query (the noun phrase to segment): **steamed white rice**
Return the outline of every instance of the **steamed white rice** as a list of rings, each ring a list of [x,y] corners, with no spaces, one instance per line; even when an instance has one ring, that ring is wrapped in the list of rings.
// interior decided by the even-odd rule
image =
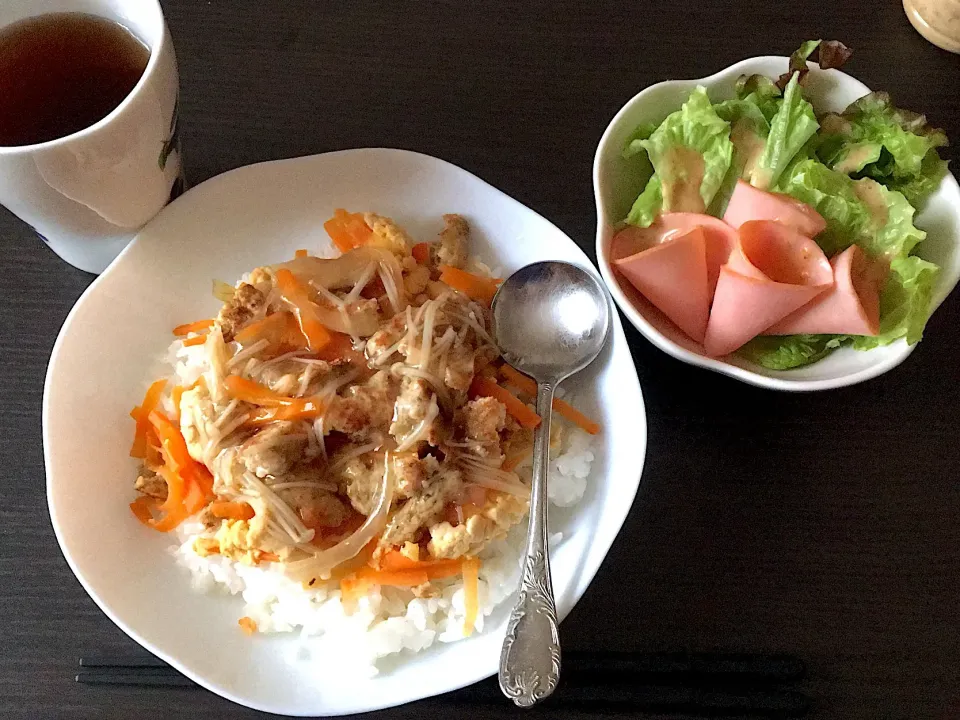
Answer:
[[[204,529],[198,522],[186,522],[176,529],[177,543],[170,548],[177,562],[191,572],[193,588],[203,592],[217,592],[241,597],[244,605],[225,605],[225,611],[254,620],[260,633],[299,633],[300,642],[290,660],[323,663],[323,658],[336,658],[337,671],[376,675],[378,660],[405,651],[418,652],[438,643],[453,642],[464,638],[465,607],[462,579],[458,577],[434,583],[438,590],[436,597],[418,598],[409,589],[389,587],[371,590],[349,614],[342,605],[339,589],[309,589],[284,575],[280,564],[268,563],[253,567],[216,555],[201,557],[193,551],[194,540]],[[511,531],[506,539],[489,544],[482,553],[478,587],[479,607],[474,629],[482,633],[486,617],[515,591],[519,580],[521,555],[526,529],[525,520]],[[574,427],[563,434],[563,448],[550,464],[548,494],[552,505],[565,508],[577,504],[583,496],[594,457],[592,436]],[[193,383],[207,367],[203,347],[185,347],[179,339],[171,345],[166,361],[167,372],[172,364],[174,383],[186,386]],[[550,537],[551,547],[563,539],[560,532]]]

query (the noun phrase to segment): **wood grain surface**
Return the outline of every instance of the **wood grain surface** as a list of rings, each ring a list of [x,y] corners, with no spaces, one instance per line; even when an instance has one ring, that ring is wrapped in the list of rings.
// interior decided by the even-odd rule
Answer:
[[[561,629],[568,648],[623,650],[774,650],[795,653],[808,663],[816,718],[960,718],[960,436],[957,411],[960,404],[960,296],[955,295],[936,313],[918,350],[899,369],[856,388],[796,396],[760,390],[672,360],[627,328],[649,413],[649,443],[643,487],[622,533],[591,588]],[[611,117],[635,92],[660,79],[702,77],[747,56],[790,53],[804,38],[838,37],[856,50],[849,71],[872,87],[889,90],[901,106],[924,111],[960,144],[960,58],[929,46],[909,25],[898,1],[613,2],[316,2],[309,0],[164,0],[181,65],[184,161],[191,184],[247,163],[360,146],[400,147],[435,155],[463,166],[549,218],[593,256],[595,218],[590,173],[596,143]],[[0,233],[0,717],[21,720],[44,718],[253,718],[259,715],[203,691],[83,687],[72,681],[82,651],[121,652],[133,645],[95,606],[71,574],[59,550],[46,512],[40,419],[44,371],[58,328],[91,277],[60,262],[20,221],[1,211]],[[450,718],[441,698],[381,713],[384,719]],[[476,708],[470,718],[505,718],[518,714],[506,703]]]

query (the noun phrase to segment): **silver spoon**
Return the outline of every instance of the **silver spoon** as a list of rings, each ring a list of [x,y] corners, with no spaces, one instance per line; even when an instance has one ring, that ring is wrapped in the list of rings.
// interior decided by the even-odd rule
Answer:
[[[496,340],[506,361],[538,382],[536,409],[542,420],[535,432],[528,535],[518,599],[510,617],[500,659],[499,680],[501,690],[519,706],[528,707],[551,694],[558,684],[560,669],[560,651],[557,616],[550,571],[547,520],[547,480],[551,409],[556,388],[561,381],[584,368],[597,357],[604,344],[610,321],[609,303],[603,286],[591,274],[576,266],[561,262],[540,262],[523,267],[502,283],[492,302],[493,326]]]

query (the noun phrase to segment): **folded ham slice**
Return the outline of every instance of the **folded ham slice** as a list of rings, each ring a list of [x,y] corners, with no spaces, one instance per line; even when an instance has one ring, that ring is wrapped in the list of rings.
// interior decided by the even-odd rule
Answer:
[[[879,331],[879,294],[886,276],[886,269],[883,263],[872,262],[857,245],[853,245],[831,259],[835,281],[833,286],[787,317],[766,330],[765,334],[775,335],[798,334],[835,334],[876,336]]]
[[[732,227],[739,228],[743,223],[753,220],[772,220],[780,222],[793,228],[806,237],[813,238],[825,229],[827,223],[814,208],[787,195],[760,190],[739,179],[723,216],[724,221]]]
[[[684,234],[696,227],[701,227],[704,232],[709,294],[712,298],[720,268],[727,260],[737,241],[737,234],[735,230],[720,219],[708,215],[696,213],[679,212],[662,214],[652,225],[646,228],[628,226],[614,235],[611,244],[611,255],[614,260],[628,257]]]
[[[710,295],[708,288],[706,252],[706,232],[699,226],[680,234],[676,234],[648,249],[614,261],[614,266],[638,290],[686,334],[697,342],[703,343],[709,311]]]
[[[830,263],[815,242],[782,223],[762,220],[742,223],[739,230],[739,243],[721,270],[704,341],[705,352],[712,357],[730,353],[830,288],[833,282],[833,273]]]

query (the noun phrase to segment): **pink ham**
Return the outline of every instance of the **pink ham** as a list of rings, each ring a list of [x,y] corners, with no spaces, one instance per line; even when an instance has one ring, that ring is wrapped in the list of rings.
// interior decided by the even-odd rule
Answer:
[[[695,227],[682,234],[676,234],[665,241],[632,255],[613,261],[617,270],[652,303],[686,334],[697,342],[703,343],[708,318],[710,297],[707,284],[706,245],[705,231],[700,227]]]
[[[722,267],[706,332],[704,344],[706,353],[711,356],[727,355],[831,287],[834,278],[831,265],[816,243],[787,226],[774,221],[750,221],[742,224],[739,231],[740,239],[727,264]]]
[[[872,263],[858,246],[854,245],[831,259],[835,280],[834,286],[767,330],[765,334],[777,335],[810,333],[843,334],[876,336],[879,331],[879,294],[886,274],[882,264]]]
[[[650,227],[644,228],[629,226],[618,232],[613,238],[611,244],[611,255],[614,260],[626,258],[688,232],[696,227],[701,227],[704,231],[709,294],[712,298],[720,268],[725,263],[737,241],[737,235],[735,230],[718,218],[703,214],[678,212],[662,214]]]
[[[753,220],[774,220],[794,228],[801,234],[810,238],[814,237],[825,229],[827,223],[814,208],[787,195],[760,190],[739,179],[722,219],[732,227],[739,228],[743,223]]]

